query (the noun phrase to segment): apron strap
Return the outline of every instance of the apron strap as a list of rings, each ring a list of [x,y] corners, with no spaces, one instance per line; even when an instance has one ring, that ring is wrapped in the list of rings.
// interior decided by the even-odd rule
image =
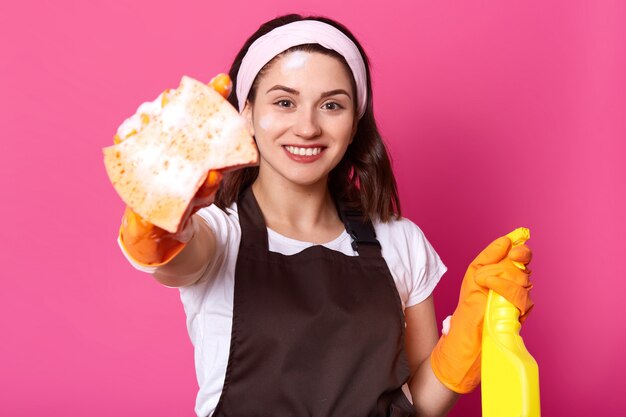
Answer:
[[[262,212],[253,194],[251,187],[247,187],[239,196],[237,201],[239,218],[242,231],[242,237],[240,245],[244,245],[248,247],[255,247],[269,250],[268,241],[267,229]]]
[[[380,244],[376,238],[375,230],[370,219],[363,220],[363,215],[361,211],[348,208],[343,204],[339,202],[339,213],[342,220],[348,233],[352,238],[352,248],[361,256],[369,258],[381,257],[381,248]]]

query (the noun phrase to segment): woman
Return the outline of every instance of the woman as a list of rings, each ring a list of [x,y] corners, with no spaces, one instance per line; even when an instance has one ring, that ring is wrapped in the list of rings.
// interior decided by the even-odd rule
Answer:
[[[287,15],[265,23],[244,45],[230,69],[236,92],[230,99],[252,127],[260,154],[259,166],[228,173],[220,185],[221,174],[212,173],[198,200],[201,207],[178,235],[159,231],[148,234],[131,227],[132,212],[126,211],[119,242],[133,264],[153,274],[163,285],[179,287],[195,352],[196,369],[200,388],[195,409],[199,416],[378,416],[445,415],[460,393],[471,391],[479,382],[480,328],[488,288],[477,284],[495,283],[525,313],[530,309],[528,274],[514,267],[509,258],[527,263],[531,256],[525,245],[509,254],[510,241],[502,237],[484,250],[468,269],[449,333],[438,340],[432,292],[446,268],[416,225],[401,216],[394,176],[374,119],[368,61],[360,45],[347,29],[330,19]],[[145,256],[132,250],[136,239],[152,239],[154,251],[163,257]]]

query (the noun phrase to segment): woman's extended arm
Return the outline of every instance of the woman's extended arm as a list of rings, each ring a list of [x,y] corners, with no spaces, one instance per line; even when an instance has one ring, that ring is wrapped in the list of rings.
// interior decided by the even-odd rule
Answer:
[[[214,233],[205,221],[195,214],[200,208],[207,207],[212,204],[222,179],[221,170],[210,170],[204,182],[196,192],[180,222],[179,229],[175,233],[169,232],[147,221],[128,206],[125,211],[119,233],[118,241],[124,254],[135,267],[146,272],[151,272],[158,281],[164,285],[172,287],[180,287],[195,283],[203,274],[214,258],[216,241]],[[210,81],[209,86],[227,99],[233,85],[227,74],[219,74]]]
[[[184,233],[189,236],[184,244],[174,240],[174,244],[183,245],[170,256],[166,256],[170,251],[165,251],[166,257],[164,261],[155,263],[150,261],[161,257],[153,255],[163,252],[159,246],[163,246],[164,238],[153,241],[148,238],[144,238],[142,248],[138,250],[128,243],[128,234],[138,241],[141,237],[133,236],[138,228],[140,233],[146,230],[150,231],[151,226],[136,228],[122,225],[121,231],[131,233],[120,233],[118,239],[121,249],[125,256],[134,267],[144,272],[151,273],[158,282],[169,287],[179,287],[191,285],[200,279],[215,257],[216,249],[216,242],[215,233],[209,226],[206,221],[196,214],[189,219]],[[135,251],[129,250],[129,246]]]
[[[182,251],[169,262],[157,268],[153,274],[156,280],[162,284],[169,287],[181,287],[190,285],[198,281],[211,263],[215,257],[216,239],[214,233],[205,221],[201,219],[198,215],[194,215],[191,219],[194,235]]]
[[[417,414],[421,417],[432,417],[445,416],[455,403],[459,396],[441,383],[434,374],[430,362],[430,355],[439,338],[438,333],[433,299],[432,295],[422,302],[405,309],[406,331],[405,338],[406,348],[411,374],[409,381],[409,387]]]
[[[176,233],[171,233],[145,220],[131,209],[127,207],[123,217],[118,239],[120,246],[128,259],[139,269],[152,273],[158,281],[164,285],[172,287],[178,287],[192,284],[198,280],[214,258],[215,250],[215,235],[206,222],[195,213],[201,208],[212,204],[222,179],[221,173],[217,171],[210,171],[205,182],[196,193],[183,218],[180,229]]]

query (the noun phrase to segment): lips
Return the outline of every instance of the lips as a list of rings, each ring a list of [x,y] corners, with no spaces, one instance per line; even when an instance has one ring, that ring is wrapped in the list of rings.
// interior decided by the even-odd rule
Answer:
[[[317,155],[321,152],[323,148],[321,147],[304,147],[288,146],[283,147],[290,153],[294,155],[305,156],[310,156]]]
[[[326,147],[318,146],[310,146],[302,147],[290,145],[284,145],[283,148],[288,156],[293,160],[299,162],[305,162],[303,163],[313,162],[321,157],[322,154]]]

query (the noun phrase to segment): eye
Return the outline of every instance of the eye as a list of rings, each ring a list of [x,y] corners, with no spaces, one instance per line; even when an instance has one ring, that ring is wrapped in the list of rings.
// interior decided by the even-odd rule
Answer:
[[[345,108],[340,104],[336,102],[328,102],[323,105],[323,107],[324,109],[329,110],[337,110]]]
[[[283,99],[276,101],[274,104],[282,108],[289,108],[293,107],[293,102],[289,100],[285,99]]]

